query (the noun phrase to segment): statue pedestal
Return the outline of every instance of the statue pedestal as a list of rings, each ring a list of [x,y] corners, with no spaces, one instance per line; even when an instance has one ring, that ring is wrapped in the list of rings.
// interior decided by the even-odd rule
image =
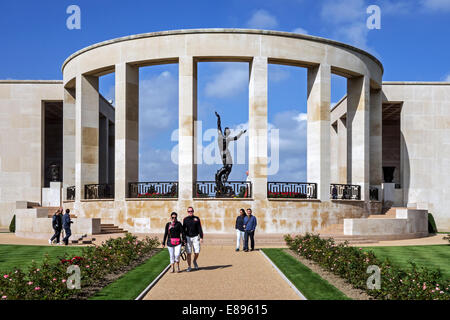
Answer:
[[[50,182],[50,188],[42,188],[42,204],[40,204],[44,207],[61,207],[62,183],[60,182]]]

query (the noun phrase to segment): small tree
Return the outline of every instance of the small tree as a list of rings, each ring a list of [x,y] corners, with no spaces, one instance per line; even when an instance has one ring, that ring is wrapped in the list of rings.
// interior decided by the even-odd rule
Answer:
[[[9,231],[13,233],[15,233],[16,225],[16,216],[14,215],[12,219],[9,227]]]

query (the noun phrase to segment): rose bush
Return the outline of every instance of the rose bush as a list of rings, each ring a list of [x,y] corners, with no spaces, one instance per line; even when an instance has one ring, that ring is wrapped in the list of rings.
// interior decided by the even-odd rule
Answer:
[[[82,252],[82,256],[68,257],[60,257],[58,262],[51,263],[47,254],[42,264],[38,265],[33,261],[29,269],[25,271],[17,269],[6,272],[0,272],[0,300],[52,300],[69,299],[75,297],[83,288],[96,284],[108,275],[119,271],[133,262],[146,255],[159,246],[159,242],[157,238],[151,238],[147,237],[143,240],[138,240],[137,237],[127,233],[124,237],[113,239],[109,239],[100,245],[91,246],[83,248]],[[81,282],[81,289],[68,289],[67,283],[71,274],[67,272],[70,265],[76,265],[80,268]]]
[[[367,252],[359,248],[348,246],[347,242],[337,245],[333,239],[323,239],[316,235],[307,233],[305,236],[297,236],[293,237],[286,235],[285,240],[289,248],[304,257],[317,263],[322,267],[343,278],[356,288],[364,290],[370,295],[377,299],[410,300],[410,299],[427,300],[450,300],[450,282],[447,280],[443,280],[439,271],[430,270],[424,267],[419,267],[411,262],[411,268],[407,270],[403,270],[391,265],[388,259],[382,261],[376,258],[373,252]],[[367,283],[368,278],[371,274],[366,272],[371,265],[379,266],[380,270],[381,289],[369,289]]]

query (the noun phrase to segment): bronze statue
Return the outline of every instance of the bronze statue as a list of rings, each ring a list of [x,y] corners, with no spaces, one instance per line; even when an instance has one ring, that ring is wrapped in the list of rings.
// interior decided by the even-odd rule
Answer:
[[[228,149],[228,145],[230,141],[234,141],[240,138],[247,130],[242,130],[237,136],[231,137],[230,134],[230,130],[227,126],[222,134],[222,132],[220,115],[216,111],[215,113],[217,117],[218,137],[218,144],[222,160],[223,167],[217,171],[215,176],[216,188],[216,195],[227,195],[232,196],[233,191],[231,187],[225,187],[225,183],[227,182],[229,174],[231,173],[232,167],[232,158],[230,153]]]

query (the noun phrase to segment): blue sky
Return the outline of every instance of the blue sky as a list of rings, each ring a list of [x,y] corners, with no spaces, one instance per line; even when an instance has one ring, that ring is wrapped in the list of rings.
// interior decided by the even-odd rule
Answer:
[[[450,81],[450,36],[450,0],[401,0],[397,1],[379,0],[330,0],[322,1],[298,0],[236,1],[126,1],[17,1],[0,2],[0,30],[2,41],[0,53],[0,79],[61,79],[61,65],[70,54],[91,44],[126,35],[165,30],[200,28],[253,28],[305,33],[348,43],[368,51],[382,61],[385,70],[383,81]],[[170,159],[177,142],[170,139],[178,125],[178,68],[176,64],[143,68],[140,72],[140,125],[140,180],[177,179],[176,165]],[[303,115],[306,111],[306,70],[300,68],[269,65],[269,121],[271,128],[279,129],[280,164],[278,172],[268,178],[273,181],[306,180],[306,126]],[[245,128],[248,120],[248,65],[244,63],[200,63],[199,68],[199,87],[198,95],[199,117],[204,132],[215,127],[215,109],[222,115],[224,125],[234,129]],[[371,3],[381,7],[381,30],[369,30],[366,26],[366,9]],[[67,6],[77,4],[81,9],[81,30],[66,29]],[[346,91],[345,79],[332,77],[332,102],[336,102]],[[101,78],[101,92],[108,98],[114,98],[114,74]],[[199,180],[212,180],[219,164],[201,164],[199,168]],[[230,180],[244,180],[247,164],[234,166]],[[203,147],[207,147],[212,141],[202,141]],[[247,139],[244,135],[241,139],[245,143]]]

